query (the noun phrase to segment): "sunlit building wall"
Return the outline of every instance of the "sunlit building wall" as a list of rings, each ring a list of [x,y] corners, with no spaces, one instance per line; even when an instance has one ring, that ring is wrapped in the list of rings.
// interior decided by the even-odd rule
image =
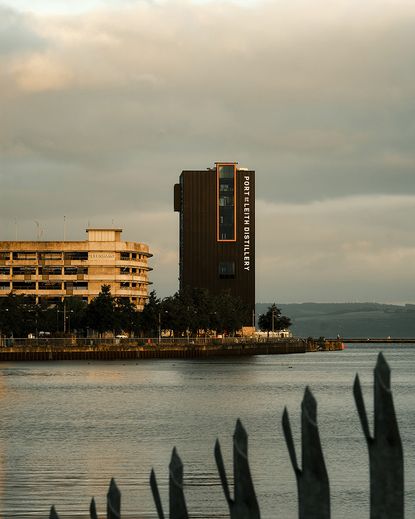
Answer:
[[[148,264],[148,260],[151,256],[148,245],[137,242],[127,242],[121,240],[122,229],[87,229],[87,241],[0,241],[0,297],[4,297],[11,293],[33,296],[38,303],[41,298],[51,302],[63,301],[67,297],[77,296],[88,302],[99,294],[102,285],[110,285],[112,296],[128,298],[141,311],[148,296],[149,279],[148,274],[151,269]]]
[[[239,298],[244,302],[247,309],[247,325],[252,325],[255,305],[255,172],[239,166],[235,162],[221,162],[205,170],[186,170],[181,173],[179,184],[175,184],[175,209],[180,215],[180,265],[179,270],[180,288],[190,287],[207,288],[213,295],[227,291]]]

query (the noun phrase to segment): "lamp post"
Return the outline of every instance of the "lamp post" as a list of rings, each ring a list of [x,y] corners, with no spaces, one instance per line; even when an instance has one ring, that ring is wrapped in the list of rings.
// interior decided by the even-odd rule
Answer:
[[[3,335],[1,327],[0,328],[0,347],[3,346]],[[10,309],[6,308],[5,307],[4,312],[8,312],[9,310]],[[1,322],[0,320],[0,327],[2,323]]]
[[[159,310],[158,315],[158,344],[160,344],[161,340],[161,313]]]
[[[75,313],[74,312],[73,310],[69,310],[67,311],[68,315],[67,314],[66,318],[68,321],[68,332],[70,335],[71,331],[71,314]]]
[[[57,332],[59,332],[59,314],[62,314],[62,320],[63,318],[62,325],[63,333],[66,334],[67,328],[67,320],[68,318],[67,313],[73,313],[73,310],[71,310],[67,311],[66,307],[66,303],[63,303],[63,308],[64,309],[60,310],[58,304],[56,306],[57,317],[56,318],[56,324]],[[69,331],[70,329],[70,321],[69,323]]]
[[[66,304],[64,300],[63,309],[63,330],[64,336],[66,333]]]
[[[275,314],[275,310],[273,307],[272,310],[271,314],[272,320],[272,336],[274,333],[274,324]]]
[[[162,313],[160,310],[158,313],[158,342],[160,345],[161,339],[161,334],[162,330],[161,323],[161,317]],[[165,314],[164,319],[166,325],[166,320],[165,318],[169,312],[166,310],[165,309],[163,313]]]

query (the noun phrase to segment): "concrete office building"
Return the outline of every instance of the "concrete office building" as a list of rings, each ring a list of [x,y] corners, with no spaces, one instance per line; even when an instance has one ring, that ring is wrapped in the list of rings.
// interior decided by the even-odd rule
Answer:
[[[148,265],[148,259],[152,256],[147,245],[142,243],[121,241],[122,229],[87,229],[88,239],[83,241],[0,241],[0,297],[6,296],[11,292],[35,297],[37,302],[41,299],[54,303],[62,301],[67,297],[78,296],[88,302],[97,296],[103,284],[110,285],[112,296],[128,298],[141,311],[148,296],[148,273],[151,269]]]
[[[247,326],[252,324],[255,306],[255,172],[247,169],[238,167],[238,163],[230,162],[219,162],[213,168],[197,171],[183,171],[180,176],[180,183],[175,185],[175,211],[180,212],[180,288],[189,287],[207,288],[213,295],[228,290],[243,301],[247,308]]]

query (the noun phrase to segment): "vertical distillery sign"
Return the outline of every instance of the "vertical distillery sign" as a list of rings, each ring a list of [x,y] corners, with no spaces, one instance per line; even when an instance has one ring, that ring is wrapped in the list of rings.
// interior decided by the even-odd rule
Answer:
[[[251,193],[251,177],[248,175],[244,175],[243,178],[243,246],[243,260],[244,270],[250,271],[251,261]]]

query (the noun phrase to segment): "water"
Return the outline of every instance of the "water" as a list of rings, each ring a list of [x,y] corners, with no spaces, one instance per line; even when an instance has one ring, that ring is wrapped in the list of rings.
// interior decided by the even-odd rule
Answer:
[[[212,360],[155,360],[123,362],[0,363],[0,518],[47,517],[50,505],[55,504],[61,518],[87,518],[90,497],[95,496],[99,513],[106,513],[105,497],[110,479],[113,475],[122,492],[123,518],[147,519],[156,517],[148,482],[151,467],[155,468],[166,512],[168,508],[168,465],[172,447],[176,446],[184,464],[185,490],[190,516],[194,518],[218,519],[226,517],[227,508],[218,479],[213,453],[215,438],[220,438],[228,474],[232,468],[232,437],[236,418],[240,417],[249,434],[249,454],[253,476],[263,519],[279,518],[292,519],[297,518],[296,485],[282,433],[281,420],[284,404],[288,407],[299,458],[300,454],[300,405],[305,385],[309,384],[318,402],[318,420],[331,486],[333,518],[359,519],[369,516],[367,451],[352,397],[352,385],[355,373],[359,371],[369,415],[372,411],[372,382],[377,353],[382,348],[391,367],[395,403],[405,452],[406,517],[415,517],[415,346],[370,346],[354,345],[341,352]]]

